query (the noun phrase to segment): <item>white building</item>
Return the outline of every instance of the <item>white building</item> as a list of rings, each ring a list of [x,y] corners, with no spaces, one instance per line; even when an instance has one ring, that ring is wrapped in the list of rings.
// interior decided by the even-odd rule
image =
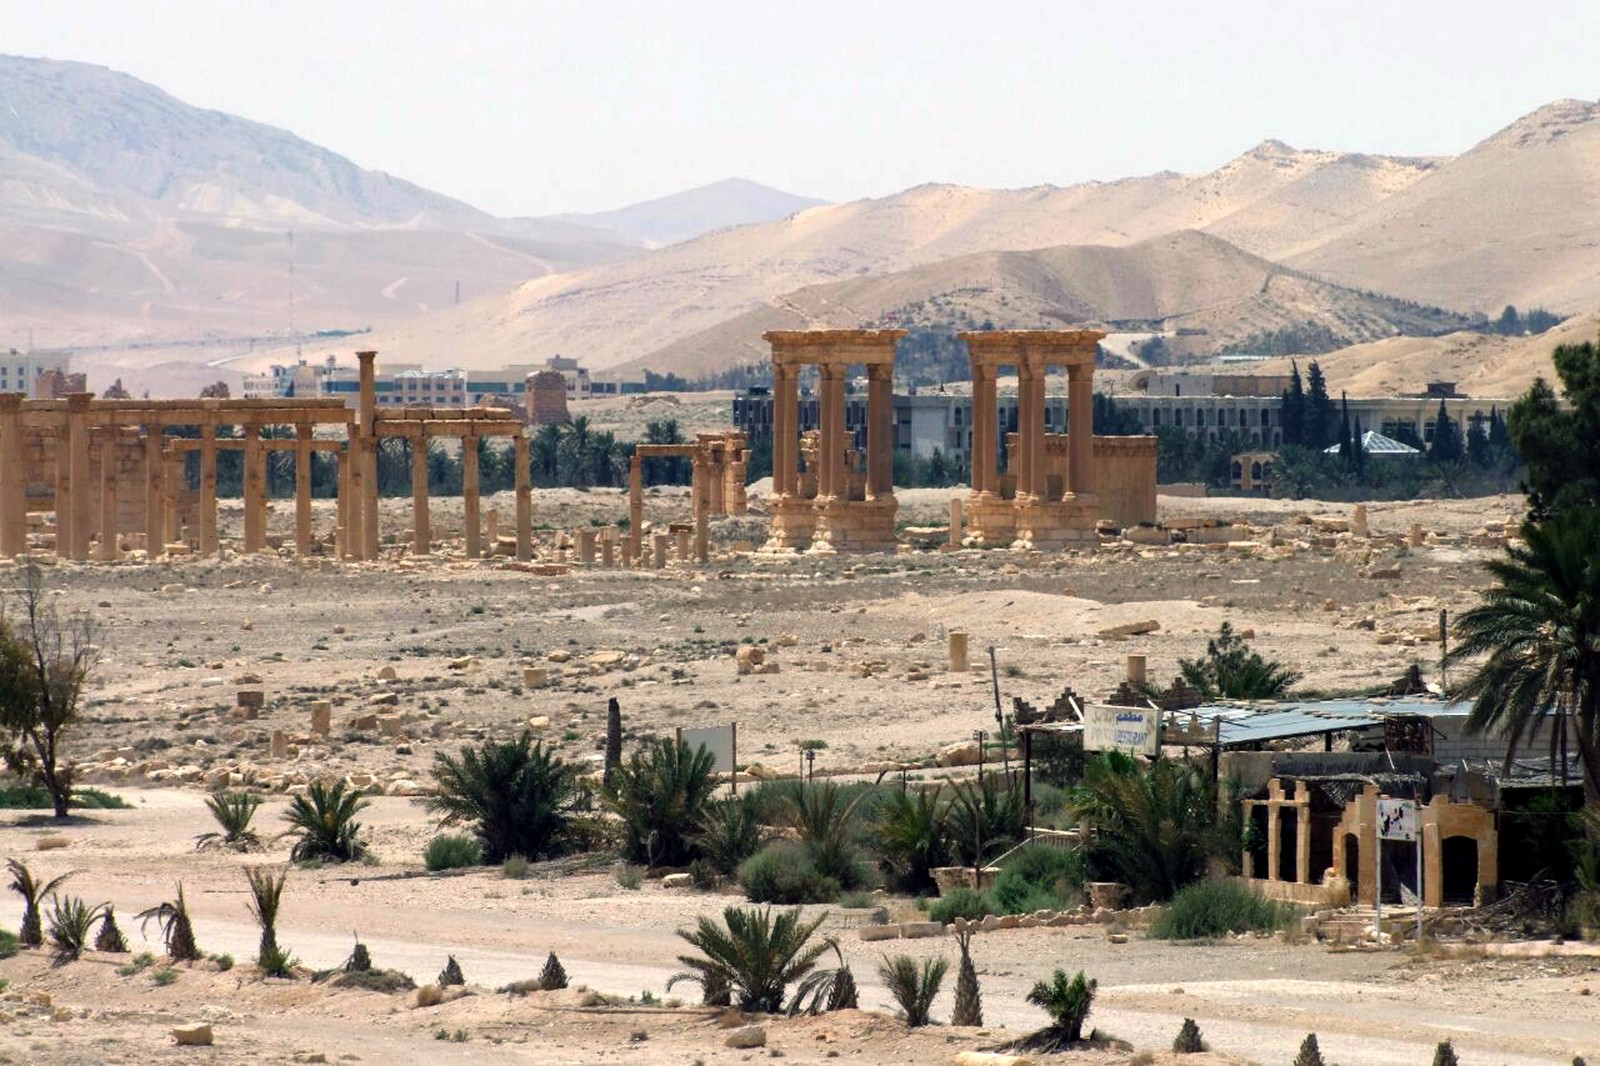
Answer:
[[[26,393],[30,399],[38,399],[37,380],[40,374],[53,370],[65,375],[70,373],[71,353],[52,352],[48,353],[32,352],[23,354],[12,348],[6,355],[0,357],[0,393],[15,392]]]

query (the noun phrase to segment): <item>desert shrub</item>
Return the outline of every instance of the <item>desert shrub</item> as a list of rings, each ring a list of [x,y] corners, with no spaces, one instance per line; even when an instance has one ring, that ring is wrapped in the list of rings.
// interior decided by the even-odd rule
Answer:
[[[1046,1041],[1052,1040],[1062,1046],[1073,1044],[1082,1040],[1082,1027],[1090,1011],[1095,994],[1096,982],[1088,979],[1081,970],[1069,980],[1064,970],[1057,968],[1049,982],[1041,980],[1034,985],[1025,998],[1028,1003],[1041,1007],[1051,1016],[1052,1024],[1047,1031]]]
[[[311,783],[306,792],[292,797],[285,819],[290,825],[289,834],[296,838],[290,852],[291,862],[311,860],[344,862],[361,858],[366,853],[365,845],[358,839],[361,826],[354,817],[369,804],[359,789],[348,789],[342,780],[330,785],[320,781]]]
[[[702,858],[723,875],[733,875],[742,863],[757,851],[760,845],[762,828],[756,805],[748,791],[743,797],[707,803],[700,818],[694,842]]]
[[[666,984],[669,991],[677,981],[698,982],[707,993],[713,987],[728,989],[742,1011],[780,1012],[787,988],[814,970],[817,960],[835,944],[830,937],[814,943],[811,939],[826,918],[826,913],[805,923],[798,908],[774,913],[771,907],[751,908],[726,907],[721,926],[707,917],[699,918],[695,929],[679,928],[678,935],[701,952],[700,956],[678,956],[688,970],[674,975]]]
[[[499,864],[515,854],[532,858],[562,854],[572,846],[569,834],[571,815],[580,795],[575,771],[525,731],[516,741],[487,741],[478,747],[462,746],[458,756],[437,752],[432,772],[436,789],[426,802],[427,809],[442,815],[442,824],[470,825],[483,844],[483,861]]]
[[[37,810],[54,808],[49,790],[39,785],[25,782],[0,787],[0,809]],[[73,788],[68,801],[68,807],[83,809],[127,809],[132,806],[121,797],[96,788]]]
[[[502,865],[502,874],[505,878],[520,880],[529,877],[531,865],[525,857],[519,854],[513,854],[505,859]]]
[[[1079,851],[1065,851],[1041,845],[1031,845],[1018,850],[1007,863],[988,894],[991,903],[1001,914],[1019,914],[1074,905],[1080,901],[1086,872],[1083,857]]]
[[[429,872],[469,867],[481,864],[483,855],[481,843],[475,838],[464,834],[441,834],[431,839],[424,852],[424,862]]]
[[[641,868],[633,865],[622,865],[615,874],[615,880],[619,887],[627,891],[640,891],[643,881],[643,872]]]
[[[947,809],[940,801],[941,786],[931,790],[895,791],[882,803],[874,837],[890,882],[899,890],[910,893],[925,892],[935,887],[931,869],[948,864],[949,842],[946,826]]]
[[[903,1018],[909,1029],[929,1024],[931,1007],[949,967],[945,959],[925,958],[919,965],[917,960],[908,955],[885,957],[879,968],[879,976],[901,1009]]]
[[[90,905],[80,898],[73,896],[52,896],[48,922],[48,931],[51,943],[52,964],[58,966],[77,960],[88,945],[93,924],[102,916],[105,904]]]
[[[260,846],[260,840],[251,827],[253,817],[262,800],[257,795],[241,792],[219,792],[206,797],[206,807],[222,831],[204,833],[196,837],[196,850],[212,847],[226,847],[242,851],[250,850]]]
[[[807,849],[793,842],[784,841],[770,845],[746,861],[739,869],[739,882],[749,900],[759,903],[795,904],[833,902],[840,895],[841,887],[837,880],[818,872]]]
[[[1459,1066],[1459,1060],[1451,1042],[1448,1038],[1437,1045],[1433,1059],[1433,1066]]]
[[[0,960],[14,957],[20,951],[20,944],[17,936],[8,930],[0,929]]]
[[[716,888],[721,879],[718,870],[709,862],[703,858],[694,860],[690,863],[687,871],[693,886],[700,891],[710,891]]]
[[[1206,1048],[1197,1023],[1191,1018],[1185,1018],[1171,1048],[1175,1053],[1184,1054],[1202,1053]]]
[[[142,931],[151,919],[155,921],[164,940],[168,956],[173,961],[194,961],[203,957],[196,943],[181,880],[177,885],[176,895],[174,901],[165,901],[135,916],[141,921]]]
[[[621,819],[624,829],[624,855],[630,861],[654,865],[681,866],[697,855],[693,835],[716,785],[712,773],[714,757],[702,744],[692,750],[675,740],[657,739],[636,750],[628,761],[615,768],[602,795],[605,805]]]
[[[1266,899],[1236,882],[1224,880],[1204,880],[1182,889],[1165,907],[1151,927],[1150,936],[1162,939],[1202,939],[1219,937],[1229,933],[1252,931],[1269,932],[1289,926],[1296,919],[1297,911],[1292,905]]]
[[[958,917],[970,920],[976,920],[997,912],[988,896],[965,886],[958,886],[932,904],[929,909],[930,920],[948,924]]]

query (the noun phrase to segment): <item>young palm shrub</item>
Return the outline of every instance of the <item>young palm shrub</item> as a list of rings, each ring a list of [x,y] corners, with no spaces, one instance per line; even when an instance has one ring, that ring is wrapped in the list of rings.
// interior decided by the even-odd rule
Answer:
[[[1304,1040],[1294,1061],[1293,1066],[1326,1066],[1315,1033],[1310,1033]]]
[[[277,942],[275,929],[287,877],[287,871],[280,871],[275,875],[263,867],[248,867],[245,871],[251,895],[247,906],[261,927],[257,964],[264,976],[290,977],[290,958],[286,951],[281,950]]]
[[[601,797],[607,808],[622,818],[624,833],[624,856],[628,861],[650,865],[682,866],[696,855],[691,833],[701,820],[716,785],[711,773],[715,757],[702,745],[692,749],[674,740],[657,739],[636,750],[627,762],[615,768]]]
[[[836,882],[842,890],[849,891],[867,886],[868,873],[857,846],[857,824],[855,818],[858,809],[872,793],[863,789],[852,799],[846,799],[844,790],[831,781],[806,786],[792,794],[787,805],[790,822],[817,873]]]
[[[458,962],[453,954],[447,956],[447,963],[437,979],[436,984],[441,987],[465,985],[464,975]]]
[[[957,782],[952,785],[953,799],[947,811],[947,831],[950,848],[961,865],[973,866],[994,857],[1023,839],[1026,818],[1021,789],[1003,784],[993,776],[981,782]]]
[[[951,1025],[958,1026],[979,1027],[983,1025],[980,987],[970,953],[970,945],[973,934],[972,926],[968,925],[958,929],[956,936],[960,957]]]
[[[1451,1041],[1447,1039],[1437,1045],[1433,1060],[1433,1066],[1459,1066],[1459,1060]]]
[[[694,929],[679,928],[678,935],[702,953],[702,957],[679,956],[679,961],[689,968],[669,979],[668,990],[678,981],[698,982],[707,995],[712,988],[727,988],[742,1011],[773,1013],[780,1012],[788,986],[804,978],[833,944],[831,937],[812,944],[811,939],[826,918],[826,913],[809,922],[802,921],[799,908],[774,914],[772,908],[725,908],[722,926],[702,915]]]
[[[538,978],[539,989],[548,991],[568,988],[568,977],[564,968],[555,954],[551,952],[548,956],[545,964]]]
[[[1038,981],[1026,996],[1027,1002],[1042,1008],[1052,1017],[1052,1024],[1017,1043],[1019,1049],[1044,1052],[1066,1049],[1082,1041],[1082,1028],[1091,1008],[1097,983],[1088,979],[1081,970],[1070,980],[1065,971],[1057,968],[1050,981]]]
[[[28,867],[17,859],[8,859],[6,865],[12,877],[10,889],[24,899],[24,910],[17,940],[22,947],[40,947],[43,942],[43,927],[41,919],[41,904],[45,897],[54,894],[56,889],[77,871],[70,871],[43,883],[36,881]]]
[[[203,957],[196,943],[181,881],[177,885],[175,901],[165,901],[135,916],[141,921],[141,931],[152,920],[156,921],[165,943],[168,956],[172,961],[194,961]]]
[[[859,995],[853,973],[843,957],[842,953],[836,941],[833,946],[839,965],[833,968],[813,970],[800,981],[788,1007],[789,1015],[805,1014],[815,1015],[820,1013],[859,1008]]]
[[[1147,767],[1139,767],[1129,755],[1113,751],[1087,761],[1083,780],[1069,798],[1074,814],[1095,826],[1092,863],[1114,880],[1130,885],[1136,897],[1144,901],[1167,899],[1184,886],[1204,875],[1206,860],[1217,844],[1217,798],[1209,774],[1193,763],[1167,758],[1156,759]]]
[[[930,870],[948,863],[947,810],[940,802],[941,788],[892,793],[881,815],[876,834],[881,854],[895,887],[908,893],[924,894],[936,887]]]
[[[720,873],[727,876],[736,874],[741,864],[757,852],[760,845],[762,828],[753,803],[747,791],[742,797],[708,803],[700,818],[694,844],[705,860]]]
[[[125,953],[129,950],[126,940],[117,923],[112,906],[108,902],[104,907],[102,923],[94,945],[96,951],[108,953]]]
[[[369,804],[359,789],[347,789],[343,780],[330,785],[314,781],[305,793],[294,796],[285,817],[291,827],[286,834],[297,837],[290,851],[290,861],[324,860],[342,862],[362,858],[366,846],[357,839],[361,828],[354,816]]]
[[[1173,1043],[1172,1049],[1175,1053],[1184,1054],[1200,1053],[1205,1051],[1205,1045],[1197,1023],[1191,1018],[1185,1018]]]
[[[262,801],[260,797],[244,792],[217,792],[207,797],[206,806],[218,825],[221,832],[207,832],[196,837],[196,851],[220,846],[243,852],[260,848],[259,836],[250,828],[253,816]]]
[[[879,975],[900,1007],[908,1029],[929,1025],[931,1007],[947,971],[948,963],[944,958],[922,960],[920,967],[912,956],[900,955],[892,957],[885,956],[883,964],[879,968]]]
[[[526,731],[517,740],[502,742],[488,741],[477,747],[463,746],[457,756],[436,752],[432,774],[436,788],[426,802],[427,809],[441,816],[441,825],[469,825],[483,844],[483,862],[499,864],[516,855],[532,859],[560,854],[570,847],[569,823],[578,795],[575,769],[565,764]]]
[[[61,897],[52,895],[48,923],[53,965],[60,966],[79,959],[88,944],[93,925],[101,917],[105,904],[91,906],[78,897],[71,896]]]

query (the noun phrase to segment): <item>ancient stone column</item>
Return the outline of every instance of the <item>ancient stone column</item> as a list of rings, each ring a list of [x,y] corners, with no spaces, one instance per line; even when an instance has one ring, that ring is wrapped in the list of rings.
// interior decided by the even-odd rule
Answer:
[[[108,426],[99,431],[100,443],[100,513],[98,550],[95,556],[101,561],[116,561],[119,557],[117,480],[118,474],[116,455],[119,433],[117,427]]]
[[[819,366],[821,377],[821,396],[818,500],[845,495],[847,489],[845,466],[845,368],[836,364],[824,363]]]
[[[72,547],[71,532],[71,453],[70,449],[71,431],[70,420],[63,415],[54,432],[53,444],[54,448],[55,547],[57,556],[62,559],[70,559]]]
[[[479,438],[473,433],[462,439],[462,481],[463,515],[465,530],[465,553],[467,558],[477,559],[482,555],[481,534],[479,456]]]
[[[168,534],[164,479],[165,465],[162,449],[163,441],[162,425],[152,423],[145,426],[145,445],[144,460],[146,512],[146,544],[147,556],[152,559],[163,552]]]
[[[997,452],[997,401],[994,368],[973,363],[972,369],[972,403],[971,422],[972,428],[971,469],[972,489],[975,494],[992,495],[998,491]]]
[[[629,504],[629,545],[627,553],[630,563],[638,565],[643,549],[642,457],[636,452],[630,459]]]
[[[867,498],[873,499],[893,495],[893,459],[895,450],[893,396],[893,369],[891,365],[872,364],[868,366],[869,382],[868,405],[867,472]]]
[[[1091,363],[1068,365],[1068,387],[1069,449],[1068,488],[1077,496],[1094,496],[1097,491],[1096,475],[1094,462],[1093,405],[1093,367]]]
[[[1351,524],[1351,531],[1356,537],[1367,538],[1370,534],[1368,512],[1365,504],[1357,504],[1354,509]]]
[[[244,444],[242,459],[244,550],[248,553],[259,553],[265,546],[266,507],[264,477],[260,462],[262,451],[259,426],[246,424],[243,428]]]
[[[532,514],[531,479],[529,442],[525,433],[519,432],[514,437],[516,528],[517,557],[519,561],[529,561],[532,556],[532,540],[531,536]]]
[[[1018,379],[1018,440],[1015,454],[1017,459],[1016,480],[1016,494],[1019,499],[1034,493],[1034,460],[1036,453],[1032,442],[1042,434],[1042,406],[1036,408],[1033,402],[1036,374],[1035,369],[1020,359],[1017,365]]]
[[[694,533],[694,559],[700,563],[706,563],[709,558],[708,527],[708,515],[703,512],[695,518]]]
[[[1125,678],[1128,684],[1136,690],[1142,689],[1146,685],[1147,671],[1147,663],[1146,656],[1139,654],[1131,654],[1125,657]]]
[[[968,648],[968,634],[960,631],[953,631],[948,634],[948,671],[954,673],[966,673],[969,667]]]
[[[215,555],[218,551],[217,508],[217,465],[216,426],[209,421],[201,426],[199,510],[200,553],[205,556]]]
[[[19,393],[0,394],[0,554],[13,557],[23,554],[27,549],[26,494],[26,465],[22,444],[21,405],[25,395]]]
[[[180,493],[186,482],[184,453],[164,443],[162,450],[163,484],[163,503],[164,521],[169,542],[181,539],[184,532],[181,527],[180,504]]]
[[[798,379],[796,367],[785,364],[775,364],[774,370],[773,417],[773,491],[775,495],[793,495],[798,489]]]
[[[313,541],[312,503],[312,450],[310,444],[312,437],[312,426],[308,423],[297,423],[296,428],[295,471],[296,512],[296,553],[302,557],[310,555]]]
[[[600,542],[602,566],[609,569],[615,566],[615,549],[616,531],[615,527],[607,527],[603,532]]]
[[[376,559],[380,556],[379,501],[377,478],[377,443],[375,379],[375,351],[358,351],[359,377],[358,409],[356,431],[358,439],[356,477],[352,482],[360,510],[357,558]]]
[[[669,547],[669,536],[664,533],[655,533],[652,538],[653,546],[652,567],[660,570],[666,566]]]
[[[949,522],[947,538],[948,547],[956,549],[961,547],[963,531],[962,500],[958,497],[950,499],[949,508]]]
[[[592,566],[596,559],[597,532],[593,529],[586,528],[576,531],[578,562]]]
[[[413,554],[419,556],[429,555],[431,549],[431,535],[429,509],[429,493],[427,443],[426,434],[424,430],[411,439],[411,470],[413,513]]]
[[[358,522],[357,509],[353,504],[353,493],[352,484],[354,476],[353,445],[347,441],[342,450],[337,453],[338,464],[336,549],[340,558],[355,558],[360,537],[353,527]]]
[[[86,419],[91,396],[87,393],[76,393],[67,396],[69,437],[68,451],[71,474],[68,507],[71,515],[70,534],[71,550],[70,559],[87,560],[90,539],[94,526],[90,504],[90,430]]]

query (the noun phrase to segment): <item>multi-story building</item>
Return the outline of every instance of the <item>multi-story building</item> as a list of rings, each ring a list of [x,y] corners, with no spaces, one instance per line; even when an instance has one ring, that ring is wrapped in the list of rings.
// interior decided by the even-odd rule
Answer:
[[[51,377],[50,381],[66,381],[69,387],[74,380],[81,382],[83,376],[71,374],[71,354],[61,352],[35,352],[23,353],[14,348],[0,358],[0,393],[25,393],[31,399],[47,399],[53,397],[41,394],[41,377],[53,374],[60,375],[59,379]],[[76,391],[82,391],[81,383]]]

